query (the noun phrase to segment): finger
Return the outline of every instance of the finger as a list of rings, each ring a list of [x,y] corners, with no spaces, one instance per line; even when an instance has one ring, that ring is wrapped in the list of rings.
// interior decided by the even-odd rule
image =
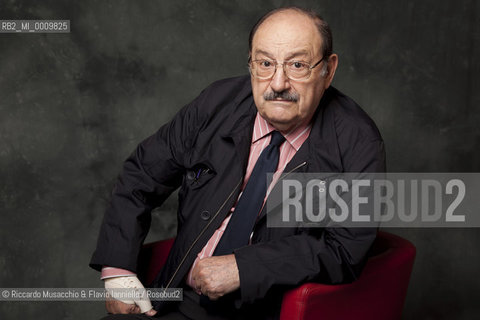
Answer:
[[[139,307],[140,311],[140,313],[143,313],[148,311],[152,309],[152,305],[150,300],[149,300],[147,296],[147,298],[141,299],[135,301],[136,305]]]
[[[210,300],[214,301],[218,300],[221,296],[221,295],[215,292],[210,292],[209,295]]]
[[[138,306],[134,305],[133,305],[129,308],[129,312],[128,313],[132,314],[136,314],[140,313],[140,308]]]
[[[118,301],[117,306],[118,313],[123,314],[130,314],[132,309],[132,305],[126,304],[120,301]]]
[[[105,303],[105,307],[107,312],[109,313],[113,313],[112,306],[111,304],[113,303],[109,300],[106,300]]]
[[[105,303],[107,312],[113,314],[117,314],[126,313],[121,311],[123,311],[117,300],[106,300]]]
[[[145,311],[145,315],[150,316],[154,316],[157,312],[156,310],[152,309],[150,310],[146,312]]]
[[[126,304],[120,301],[116,300],[107,300],[106,302],[106,306],[107,312],[111,313],[112,314],[127,314],[132,313],[132,309],[135,308],[135,305]]]

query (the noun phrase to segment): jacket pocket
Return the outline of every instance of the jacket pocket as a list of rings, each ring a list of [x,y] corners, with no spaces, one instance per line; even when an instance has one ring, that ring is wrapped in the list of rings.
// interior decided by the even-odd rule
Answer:
[[[185,181],[187,186],[191,189],[197,189],[202,187],[216,175],[215,171],[210,167],[205,164],[201,163],[194,166],[190,169],[188,169],[185,175]]]

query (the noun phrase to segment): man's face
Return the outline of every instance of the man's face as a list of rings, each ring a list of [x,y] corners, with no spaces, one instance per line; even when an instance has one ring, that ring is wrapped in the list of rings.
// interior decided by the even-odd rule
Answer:
[[[325,90],[331,83],[337,64],[337,55],[332,55],[329,60],[329,73],[325,76],[321,75],[326,59],[314,68],[308,80],[294,81],[287,78],[281,66],[279,64],[273,78],[266,80],[258,79],[252,73],[251,80],[254,100],[259,113],[264,118],[278,130],[286,132],[300,125],[308,123],[316,109]],[[285,61],[293,60],[306,62],[313,65],[323,58],[321,50],[322,46],[322,40],[318,30],[314,23],[309,17],[292,10],[288,10],[274,14],[262,23],[255,33],[252,43],[251,60],[257,60],[264,59],[273,60],[280,64]]]

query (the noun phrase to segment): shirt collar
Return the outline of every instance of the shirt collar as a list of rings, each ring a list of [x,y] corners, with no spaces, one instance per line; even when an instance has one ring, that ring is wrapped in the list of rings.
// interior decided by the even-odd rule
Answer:
[[[296,151],[298,151],[309,135],[311,130],[311,123],[299,126],[287,133],[284,136],[286,140]],[[253,133],[252,138],[252,144],[257,141],[262,139],[276,129],[270,124],[257,112],[255,120]]]

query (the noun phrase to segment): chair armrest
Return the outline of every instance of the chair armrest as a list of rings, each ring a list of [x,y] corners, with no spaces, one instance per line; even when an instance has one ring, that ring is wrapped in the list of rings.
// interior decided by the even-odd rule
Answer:
[[[355,319],[359,320],[366,319],[400,319],[411,273],[415,256],[415,247],[408,241],[394,235],[379,232],[379,241],[389,249],[369,259],[359,279],[349,284],[330,285],[314,283],[307,283],[285,293],[282,304],[280,320],[305,319]]]

